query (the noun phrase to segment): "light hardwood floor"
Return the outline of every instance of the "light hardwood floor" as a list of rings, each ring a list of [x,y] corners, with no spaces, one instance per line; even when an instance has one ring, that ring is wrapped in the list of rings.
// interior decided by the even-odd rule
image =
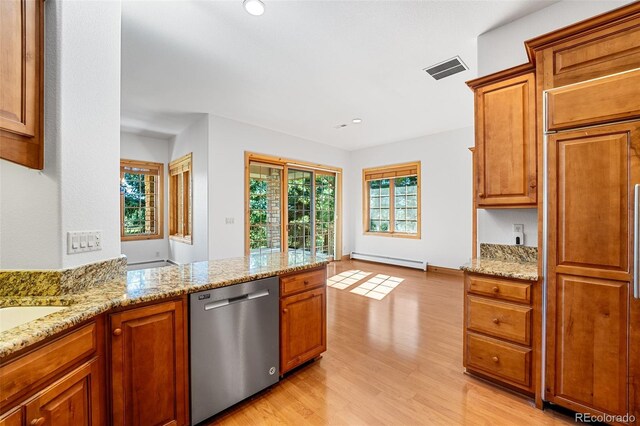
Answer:
[[[440,273],[428,272],[355,261],[344,261],[331,264],[328,273],[329,277],[345,270],[357,269],[377,274],[384,274],[404,278],[403,282],[381,301],[350,293],[357,283],[344,290],[328,288],[328,349],[322,358],[288,375],[277,385],[219,415],[211,424],[234,425],[276,424],[307,425],[546,425],[573,423],[573,419],[551,410],[541,411],[536,409],[529,400],[463,374],[462,355],[463,282],[461,277]]]

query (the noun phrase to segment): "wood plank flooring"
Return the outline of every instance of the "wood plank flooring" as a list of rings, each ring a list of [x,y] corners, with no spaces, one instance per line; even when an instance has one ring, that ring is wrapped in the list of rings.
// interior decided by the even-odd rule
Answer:
[[[329,277],[346,270],[357,269],[373,273],[367,279],[379,273],[404,278],[403,282],[381,301],[350,293],[357,283],[343,290],[328,287],[328,350],[322,358],[295,371],[275,386],[217,416],[210,424],[233,425],[281,424],[298,425],[549,425],[573,423],[573,419],[551,410],[537,410],[529,400],[463,374],[462,359],[463,277],[442,273],[421,271],[355,261],[344,261],[331,264],[328,273]]]

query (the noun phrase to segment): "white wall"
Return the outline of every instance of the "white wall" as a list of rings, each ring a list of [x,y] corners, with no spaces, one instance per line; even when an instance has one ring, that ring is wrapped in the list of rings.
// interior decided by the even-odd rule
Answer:
[[[216,116],[210,116],[209,201],[209,254],[211,259],[219,259],[244,255],[244,152],[248,151],[339,167],[347,169],[349,155],[347,151],[263,128]],[[348,203],[348,196],[345,192],[343,196],[343,253],[347,254],[351,250],[349,245],[351,225]],[[225,218],[234,218],[234,224],[225,224]],[[348,179],[344,178],[343,190],[349,187]]]
[[[45,3],[46,30],[45,69],[45,168],[42,172],[31,170],[0,160],[0,269],[42,269],[70,267],[118,256],[120,252],[118,192],[113,190],[118,184],[120,100],[120,31],[121,5],[119,0],[89,2],[50,0]],[[103,251],[66,255],[66,232],[100,229],[103,233]]]
[[[514,245],[512,228],[514,224],[524,224],[524,245],[533,247],[537,247],[538,242],[537,223],[537,209],[478,209],[478,219],[482,226],[478,228],[478,243],[506,244],[510,245]]]
[[[622,6],[634,1],[606,0],[564,0],[490,31],[478,36],[478,75],[482,76],[528,62],[524,42],[527,40]]]
[[[168,139],[161,139],[125,132],[121,132],[120,138],[120,155],[122,159],[155,162],[164,164],[164,204],[163,202],[164,215],[163,238],[159,239],[132,241],[123,241],[121,244],[122,253],[126,255],[129,264],[143,262],[163,260],[169,259],[168,218],[168,164],[170,160],[170,154],[169,150],[170,142]]]
[[[568,1],[564,0],[481,35],[478,38],[478,75],[482,76],[528,62],[524,41],[616,8],[631,2],[612,0],[590,1]],[[478,211],[478,243],[512,244],[512,230],[513,224],[525,224],[525,246],[537,246],[538,241],[537,216],[537,209],[487,209]]]
[[[193,245],[169,239],[169,259],[180,264],[208,260],[208,241],[209,237],[208,226],[208,199],[209,195],[208,186],[209,148],[209,115],[203,114],[170,142],[170,162],[192,152],[192,219]]]
[[[467,149],[473,145],[474,139],[473,128],[466,128],[351,152],[350,161],[351,180],[347,197],[349,209],[357,214],[352,221],[354,240],[353,251],[361,253],[396,257],[414,260],[425,260],[431,264],[445,267],[456,268],[469,261],[471,255],[472,205],[472,153]],[[362,168],[380,166],[421,160],[421,228],[422,238],[418,240],[363,235],[362,213]]]

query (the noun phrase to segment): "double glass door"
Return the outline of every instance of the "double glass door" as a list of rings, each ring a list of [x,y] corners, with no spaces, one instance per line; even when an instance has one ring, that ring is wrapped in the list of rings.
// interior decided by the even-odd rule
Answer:
[[[336,214],[337,174],[310,169],[255,163],[251,163],[249,173],[249,247],[251,253],[257,253],[285,251],[298,254],[320,254],[333,257],[336,252]]]

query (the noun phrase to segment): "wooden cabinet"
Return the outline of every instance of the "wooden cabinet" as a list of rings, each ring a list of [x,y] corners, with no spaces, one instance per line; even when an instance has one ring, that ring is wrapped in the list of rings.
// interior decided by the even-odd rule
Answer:
[[[31,168],[40,169],[44,168],[43,129],[44,104],[43,85],[44,66],[43,43],[44,20],[43,15],[43,0],[1,0],[0,5],[0,49],[2,56],[0,63],[0,133],[0,158],[8,160]]]
[[[640,378],[640,301],[633,297],[632,281],[634,244],[633,235],[634,187],[640,183],[640,122],[636,121],[548,135],[549,163],[549,206],[547,317],[546,385],[545,399],[577,411],[611,415],[640,414],[640,396],[637,389]]]
[[[564,86],[637,68],[640,63],[640,4],[636,3],[559,30],[537,37],[526,42],[529,58],[535,61],[539,77],[544,89]]]
[[[326,266],[321,269],[283,276],[280,280],[280,288],[281,298],[280,302],[281,314],[280,358],[280,375],[318,356],[326,351]]]
[[[185,303],[184,299],[164,302],[110,314],[111,394],[112,424],[117,425],[188,425],[188,381],[186,315]]]
[[[18,407],[18,408],[7,414],[0,416],[0,426],[23,426],[24,422],[22,407]]]
[[[106,413],[103,351],[104,347],[103,317],[65,334],[46,344],[0,366],[0,412],[6,412],[0,419],[0,425],[7,426],[37,425],[44,426],[91,425],[106,425]]]
[[[105,425],[102,400],[103,393],[100,366],[97,357],[72,372],[62,379],[40,393],[26,404],[26,420],[29,425],[48,426],[91,425]]]
[[[534,329],[534,312],[538,305],[534,304],[536,291],[534,282],[492,277],[477,274],[465,273],[465,308],[464,365],[468,373],[488,379],[530,395],[534,394],[536,388],[535,383],[534,364],[537,347],[534,336],[539,336],[539,330]]]
[[[476,196],[478,208],[503,207],[530,207],[535,205],[537,200],[536,118],[535,95],[535,80],[533,68],[529,66],[522,66],[466,83],[475,91],[475,150]]]
[[[546,119],[547,131],[556,131],[603,124],[623,120],[636,119],[640,118],[640,69],[636,69],[604,78],[578,83],[549,91],[547,97],[547,115]]]

